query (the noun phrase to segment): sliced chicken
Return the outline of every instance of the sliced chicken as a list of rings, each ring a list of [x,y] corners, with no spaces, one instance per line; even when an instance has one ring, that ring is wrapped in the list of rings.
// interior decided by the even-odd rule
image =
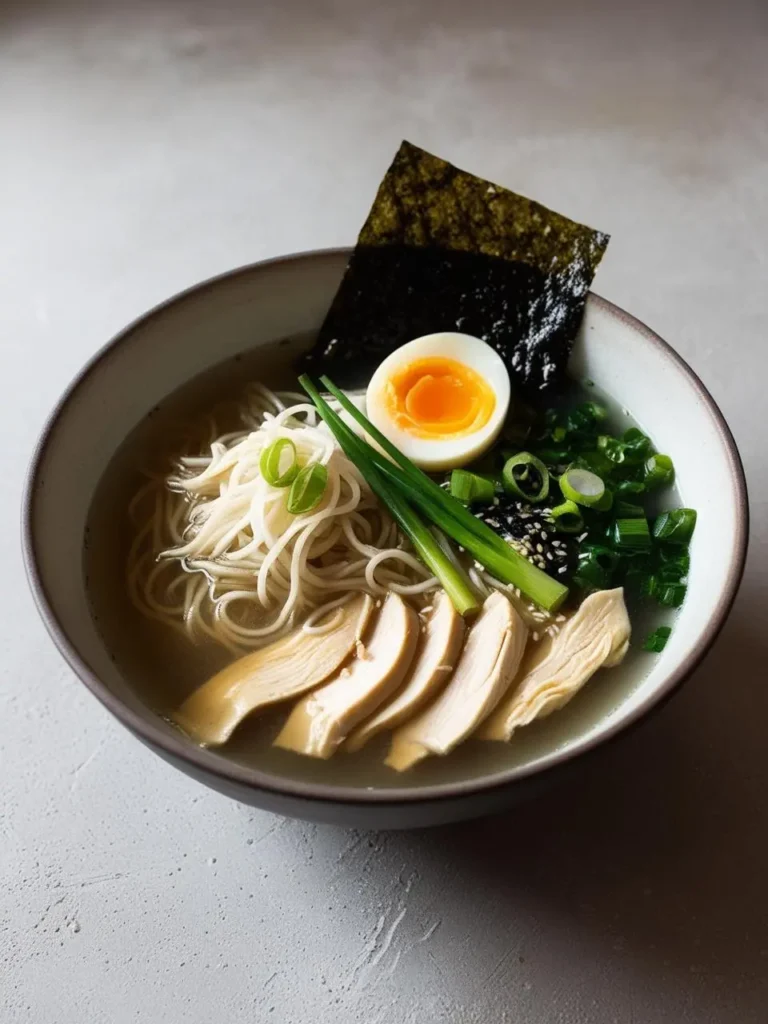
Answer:
[[[418,643],[419,629],[418,616],[397,594],[390,594],[386,599],[369,638],[359,645],[356,658],[323,687],[304,698],[296,705],[275,741],[275,745],[314,757],[328,758],[362,720],[372,713],[399,688],[411,664]]]
[[[443,688],[454,668],[460,652],[464,637],[464,621],[445,592],[440,592],[431,613],[423,626],[418,648],[409,676],[404,685],[385,705],[351,734],[345,746],[348,751],[360,750],[373,736],[386,729],[393,729],[412,715]]]
[[[348,659],[363,636],[373,611],[374,603],[368,595],[360,595],[339,609],[330,629],[323,633],[307,633],[299,629],[264,648],[241,658],[218,673],[193,693],[181,706],[174,717],[177,724],[189,735],[202,745],[220,745],[227,741],[234,730],[246,716],[278,702],[295,698],[324,682]]]
[[[479,739],[508,741],[516,729],[563,707],[583,686],[599,668],[616,666],[624,657],[628,648],[631,631],[622,588],[608,591],[599,591],[586,598],[556,636],[531,663],[525,666],[518,685],[478,732]]]
[[[528,633],[526,626],[508,599],[497,591],[485,601],[481,614],[470,630],[458,664],[445,689],[427,708],[394,733],[386,764],[402,772],[430,754],[445,755],[471,734],[495,707],[510,685],[518,670],[526,644]]]

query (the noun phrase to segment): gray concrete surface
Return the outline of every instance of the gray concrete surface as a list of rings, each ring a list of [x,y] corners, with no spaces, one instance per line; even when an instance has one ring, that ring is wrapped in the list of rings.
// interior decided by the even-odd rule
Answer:
[[[0,746],[0,1020],[5,1024],[360,1022],[764,1024],[768,1017],[768,794],[765,600],[768,562],[766,438],[768,170],[768,21],[765,4],[641,4],[456,2],[187,3],[9,4],[0,9],[0,340],[2,356],[2,531]],[[680,696],[652,721],[563,788],[505,817],[431,833],[367,835],[285,821],[231,803],[183,778],[131,740],[67,671],[43,631],[25,589],[18,548],[18,503],[24,466],[43,418],[69,377],[92,352],[134,315],[185,285],[238,264],[277,253],[351,242],[382,171],[403,135],[614,234],[597,289],[659,329],[703,375],[732,425],[747,465],[754,519],[751,559],[737,608],[713,654]]]

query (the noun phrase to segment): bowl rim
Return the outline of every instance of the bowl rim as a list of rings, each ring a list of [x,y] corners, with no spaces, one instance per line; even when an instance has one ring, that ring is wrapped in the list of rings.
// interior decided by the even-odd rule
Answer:
[[[338,260],[351,254],[350,247],[336,247],[289,254],[246,264],[206,279],[179,292],[142,313],[110,339],[74,375],[49,414],[35,444],[25,480],[21,508],[21,542],[24,567],[35,604],[47,630],[63,658],[92,694],[130,731],[174,761],[182,761],[197,774],[211,774],[228,783],[280,797],[290,797],[329,804],[393,806],[416,803],[431,803],[489,793],[547,775],[604,746],[657,711],[694,672],[716,640],[734,603],[744,571],[749,537],[749,511],[746,478],[740,454],[729,426],[711,394],[689,364],[650,327],[611,302],[590,291],[589,299],[610,316],[638,332],[683,373],[713,419],[728,458],[732,491],[737,509],[737,526],[733,539],[727,580],[703,630],[680,665],[632,711],[600,735],[582,739],[568,750],[551,753],[543,766],[529,765],[495,772],[492,776],[404,788],[380,787],[365,789],[282,777],[226,760],[214,751],[199,747],[181,734],[168,733],[151,714],[146,717],[126,706],[96,675],[77,652],[55,614],[44,585],[37,558],[33,512],[39,492],[39,472],[59,420],[82,385],[117,348],[129,342],[133,334],[158,313],[235,278],[305,261]]]

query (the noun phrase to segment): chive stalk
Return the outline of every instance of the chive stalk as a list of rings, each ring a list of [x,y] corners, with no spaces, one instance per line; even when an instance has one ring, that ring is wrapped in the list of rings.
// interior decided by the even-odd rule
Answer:
[[[351,431],[330,408],[305,375],[298,380],[313,400],[344,449],[341,438],[323,411],[323,405],[337,421],[335,426],[351,436],[357,453],[362,455],[391,486],[386,489],[415,504],[427,518],[468,552],[497,578],[516,587],[534,602],[549,611],[556,610],[567,597],[568,588],[544,573],[471,513],[469,509],[439,486],[417,467],[371,423],[327,377],[321,377],[322,383],[339,402],[343,409],[353,417],[387,454],[382,454]],[[356,456],[347,452],[352,461],[357,462]]]
[[[466,574],[451,562],[425,524],[395,488],[390,487],[366,451],[370,447],[354,434],[321,396],[307,377],[302,376],[299,381],[312,399],[323,419],[328,425],[344,452],[357,467],[371,488],[384,505],[411,542],[422,561],[439,580],[458,612],[463,615],[478,610],[479,602]]]

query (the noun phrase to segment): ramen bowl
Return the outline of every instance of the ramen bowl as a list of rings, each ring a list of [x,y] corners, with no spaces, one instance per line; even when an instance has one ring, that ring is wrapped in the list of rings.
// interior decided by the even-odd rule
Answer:
[[[663,653],[643,655],[632,676],[618,686],[608,677],[593,685],[597,696],[573,701],[577,708],[520,731],[509,744],[488,743],[441,774],[440,765],[402,777],[382,775],[375,785],[356,784],[349,771],[333,777],[310,759],[289,755],[252,766],[219,750],[199,747],[152,709],[137,680],[115,655],[99,626],[99,603],[88,588],[83,557],[89,514],[99,483],[125,438],[179,388],[214,367],[247,354],[258,363],[260,349],[273,352],[276,339],[309,336],[318,329],[343,273],[350,252],[337,250],[291,256],[248,266],[197,285],[143,315],[104,347],[75,378],[51,414],[33,455],[23,505],[23,548],[28,577],[41,617],[62,655],[83,683],[134,736],[179,770],[234,799],[281,814],[353,827],[400,828],[434,825],[501,810],[645,717],[689,677],[708,651],[728,615],[741,578],[747,545],[748,509],[743,470],[733,438],[712,397],[690,367],[653,331],[606,300],[591,294],[568,370],[577,380],[591,380],[628,410],[661,450],[673,455],[680,498],[698,511],[687,596]]]

